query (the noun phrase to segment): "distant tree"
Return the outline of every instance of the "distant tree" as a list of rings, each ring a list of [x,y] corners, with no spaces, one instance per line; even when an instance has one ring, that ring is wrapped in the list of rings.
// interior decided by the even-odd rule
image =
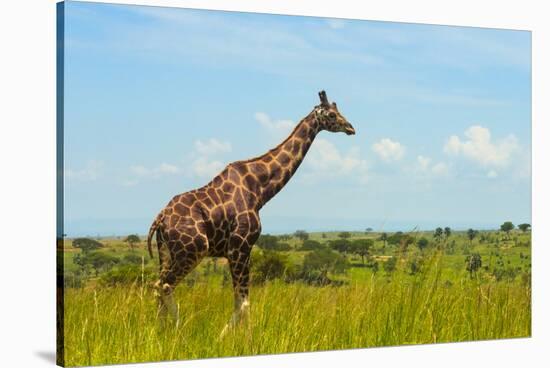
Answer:
[[[252,278],[255,282],[262,282],[278,278],[282,278],[289,269],[289,265],[288,256],[274,251],[265,250],[261,252],[255,253],[254,252],[251,260]]]
[[[135,244],[139,243],[141,240],[138,235],[134,234],[131,234],[126,237],[124,241],[125,242],[129,244],[130,249],[134,249]]]
[[[384,270],[388,275],[395,271],[397,263],[397,258],[392,256],[385,262],[384,261],[383,268]]]
[[[379,240],[381,240],[383,242],[383,246],[384,248],[386,247],[386,243],[388,239],[388,237],[387,232],[386,234],[385,232],[380,235]]]
[[[348,267],[349,269],[349,263],[344,256],[336,253],[327,248],[323,249],[320,249],[306,254],[303,261],[303,271],[307,273],[313,271],[319,271],[325,274],[328,272],[339,273],[344,273]]]
[[[519,224],[518,227],[523,233],[527,232],[531,227],[531,225],[527,223],[521,223],[523,224]]]
[[[351,242],[345,239],[335,239],[337,240],[330,241],[329,244],[331,248],[341,253],[346,253],[351,250],[350,248]]]
[[[440,242],[443,235],[443,229],[440,227],[439,227],[435,229],[434,233],[434,237],[437,242]]]
[[[400,244],[401,240],[404,235],[404,233],[400,231],[397,232],[389,236],[387,236],[387,241],[389,244],[396,245]]]
[[[296,232],[295,230],[294,236],[299,239],[303,241],[309,239],[309,234],[304,230],[297,230]]]
[[[283,241],[287,241],[291,239],[292,237],[291,235],[287,234],[281,234],[283,235],[279,235],[278,238]]]
[[[419,239],[416,244],[421,251],[425,249],[429,244],[429,240],[423,237],[424,238]]]
[[[477,231],[470,228],[470,229],[467,230],[467,236],[470,242],[470,247],[472,244],[473,239],[476,237],[476,236],[478,232]]]
[[[72,245],[73,247],[81,249],[83,252],[87,252],[92,250],[96,250],[105,246],[101,243],[95,240],[88,238],[77,238],[73,240]]]
[[[338,234],[338,237],[342,239],[349,239],[351,237],[351,233],[347,231],[343,231]]]
[[[507,234],[507,238],[509,238],[509,234],[511,230],[513,230],[515,226],[514,226],[512,222],[508,221],[505,221],[500,227],[501,231],[503,231]]]
[[[325,233],[322,233],[321,237],[324,239],[327,237]]]
[[[143,263],[141,262],[145,263],[149,260],[146,258],[141,258],[143,257],[139,255],[134,252],[127,254],[122,259],[124,263],[131,264],[140,265]]]
[[[261,234],[256,242],[256,245],[260,248],[266,250],[274,250],[277,248],[278,242],[278,238],[279,237],[268,234]]]
[[[470,277],[472,277],[475,272],[482,266],[482,261],[481,257],[479,253],[474,253],[466,257],[466,270],[470,273]]]
[[[309,251],[319,249],[325,248],[324,247],[320,242],[313,240],[309,239],[304,241],[300,250]]]
[[[369,233],[373,231],[373,228],[369,227],[367,229],[366,227],[366,232]]]
[[[451,228],[449,227],[445,227],[444,230],[444,234],[446,239],[448,239],[451,235]]]
[[[74,263],[80,266],[81,268],[86,269],[87,266],[91,266],[95,271],[96,277],[100,271],[104,271],[108,270],[120,262],[120,259],[112,255],[103,252],[97,251],[88,251],[83,254],[79,254],[75,255],[74,259]]]
[[[373,244],[373,240],[371,239],[360,239],[353,241],[350,246],[350,250],[355,254],[360,256],[362,260],[362,263],[365,264],[365,257],[368,257],[370,249],[371,248]]]

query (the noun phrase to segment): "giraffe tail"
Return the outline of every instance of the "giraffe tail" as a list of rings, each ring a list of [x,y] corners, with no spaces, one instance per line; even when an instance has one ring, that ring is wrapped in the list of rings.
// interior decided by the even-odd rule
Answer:
[[[155,233],[159,228],[162,221],[164,217],[162,213],[160,213],[155,219],[151,226],[148,234],[147,241],[148,251],[151,258],[153,258],[152,245],[151,247],[152,238]]]

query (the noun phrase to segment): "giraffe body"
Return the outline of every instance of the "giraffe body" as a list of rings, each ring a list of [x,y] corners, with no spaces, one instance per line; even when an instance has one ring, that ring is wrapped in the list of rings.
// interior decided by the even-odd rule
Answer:
[[[324,93],[320,92],[321,103],[297,125],[289,137],[276,147],[265,154],[248,160],[230,163],[211,182],[200,188],[176,195],[158,215],[149,230],[148,243],[149,251],[152,257],[151,243],[152,237],[156,235],[160,264],[160,276],[156,286],[160,304],[160,309],[163,314],[170,313],[177,319],[177,308],[174,302],[172,293],[175,287],[205,256],[227,257],[233,283],[235,298],[235,309],[230,322],[223,331],[234,325],[247,315],[248,307],[249,266],[251,249],[261,233],[260,210],[268,201],[280,191],[296,171],[305,156],[315,137],[322,130],[355,134],[353,128],[338,111],[335,104],[329,104]]]

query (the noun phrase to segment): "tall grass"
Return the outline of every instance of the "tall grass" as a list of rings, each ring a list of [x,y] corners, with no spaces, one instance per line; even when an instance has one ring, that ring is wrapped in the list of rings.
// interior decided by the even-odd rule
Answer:
[[[251,312],[249,324],[233,331],[220,340],[219,334],[231,314],[233,302],[231,288],[198,283],[191,287],[183,284],[175,290],[182,321],[177,329],[171,326],[162,329],[156,318],[156,304],[151,291],[140,283],[129,287],[109,287],[90,289],[67,289],[65,296],[65,344],[66,364],[70,366],[138,362],[341,349],[410,344],[432,343],[531,336],[530,289],[516,282],[482,282],[476,279],[463,278],[451,283],[441,281],[440,257],[435,256],[425,267],[425,271],[413,276],[398,271],[390,278],[380,274],[364,281],[338,287],[314,287],[299,283],[287,284],[278,281],[253,287],[251,291]]]

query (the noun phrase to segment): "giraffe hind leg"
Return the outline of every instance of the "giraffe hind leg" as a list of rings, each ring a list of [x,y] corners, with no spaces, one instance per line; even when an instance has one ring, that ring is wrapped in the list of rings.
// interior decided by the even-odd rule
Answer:
[[[250,310],[249,293],[249,268],[250,258],[249,247],[246,243],[244,248],[248,248],[243,252],[233,251],[228,256],[229,265],[232,277],[234,292],[234,309],[230,320],[221,332],[220,337],[222,337],[230,330],[239,325],[244,325],[248,323]]]
[[[207,240],[205,236],[196,236],[192,241],[185,244],[180,241],[168,244],[161,254],[162,254],[160,278],[156,284],[159,306],[159,314],[162,321],[166,321],[166,316],[170,315],[177,325],[179,324],[179,308],[174,299],[174,290],[178,283],[194,269],[207,253]]]

